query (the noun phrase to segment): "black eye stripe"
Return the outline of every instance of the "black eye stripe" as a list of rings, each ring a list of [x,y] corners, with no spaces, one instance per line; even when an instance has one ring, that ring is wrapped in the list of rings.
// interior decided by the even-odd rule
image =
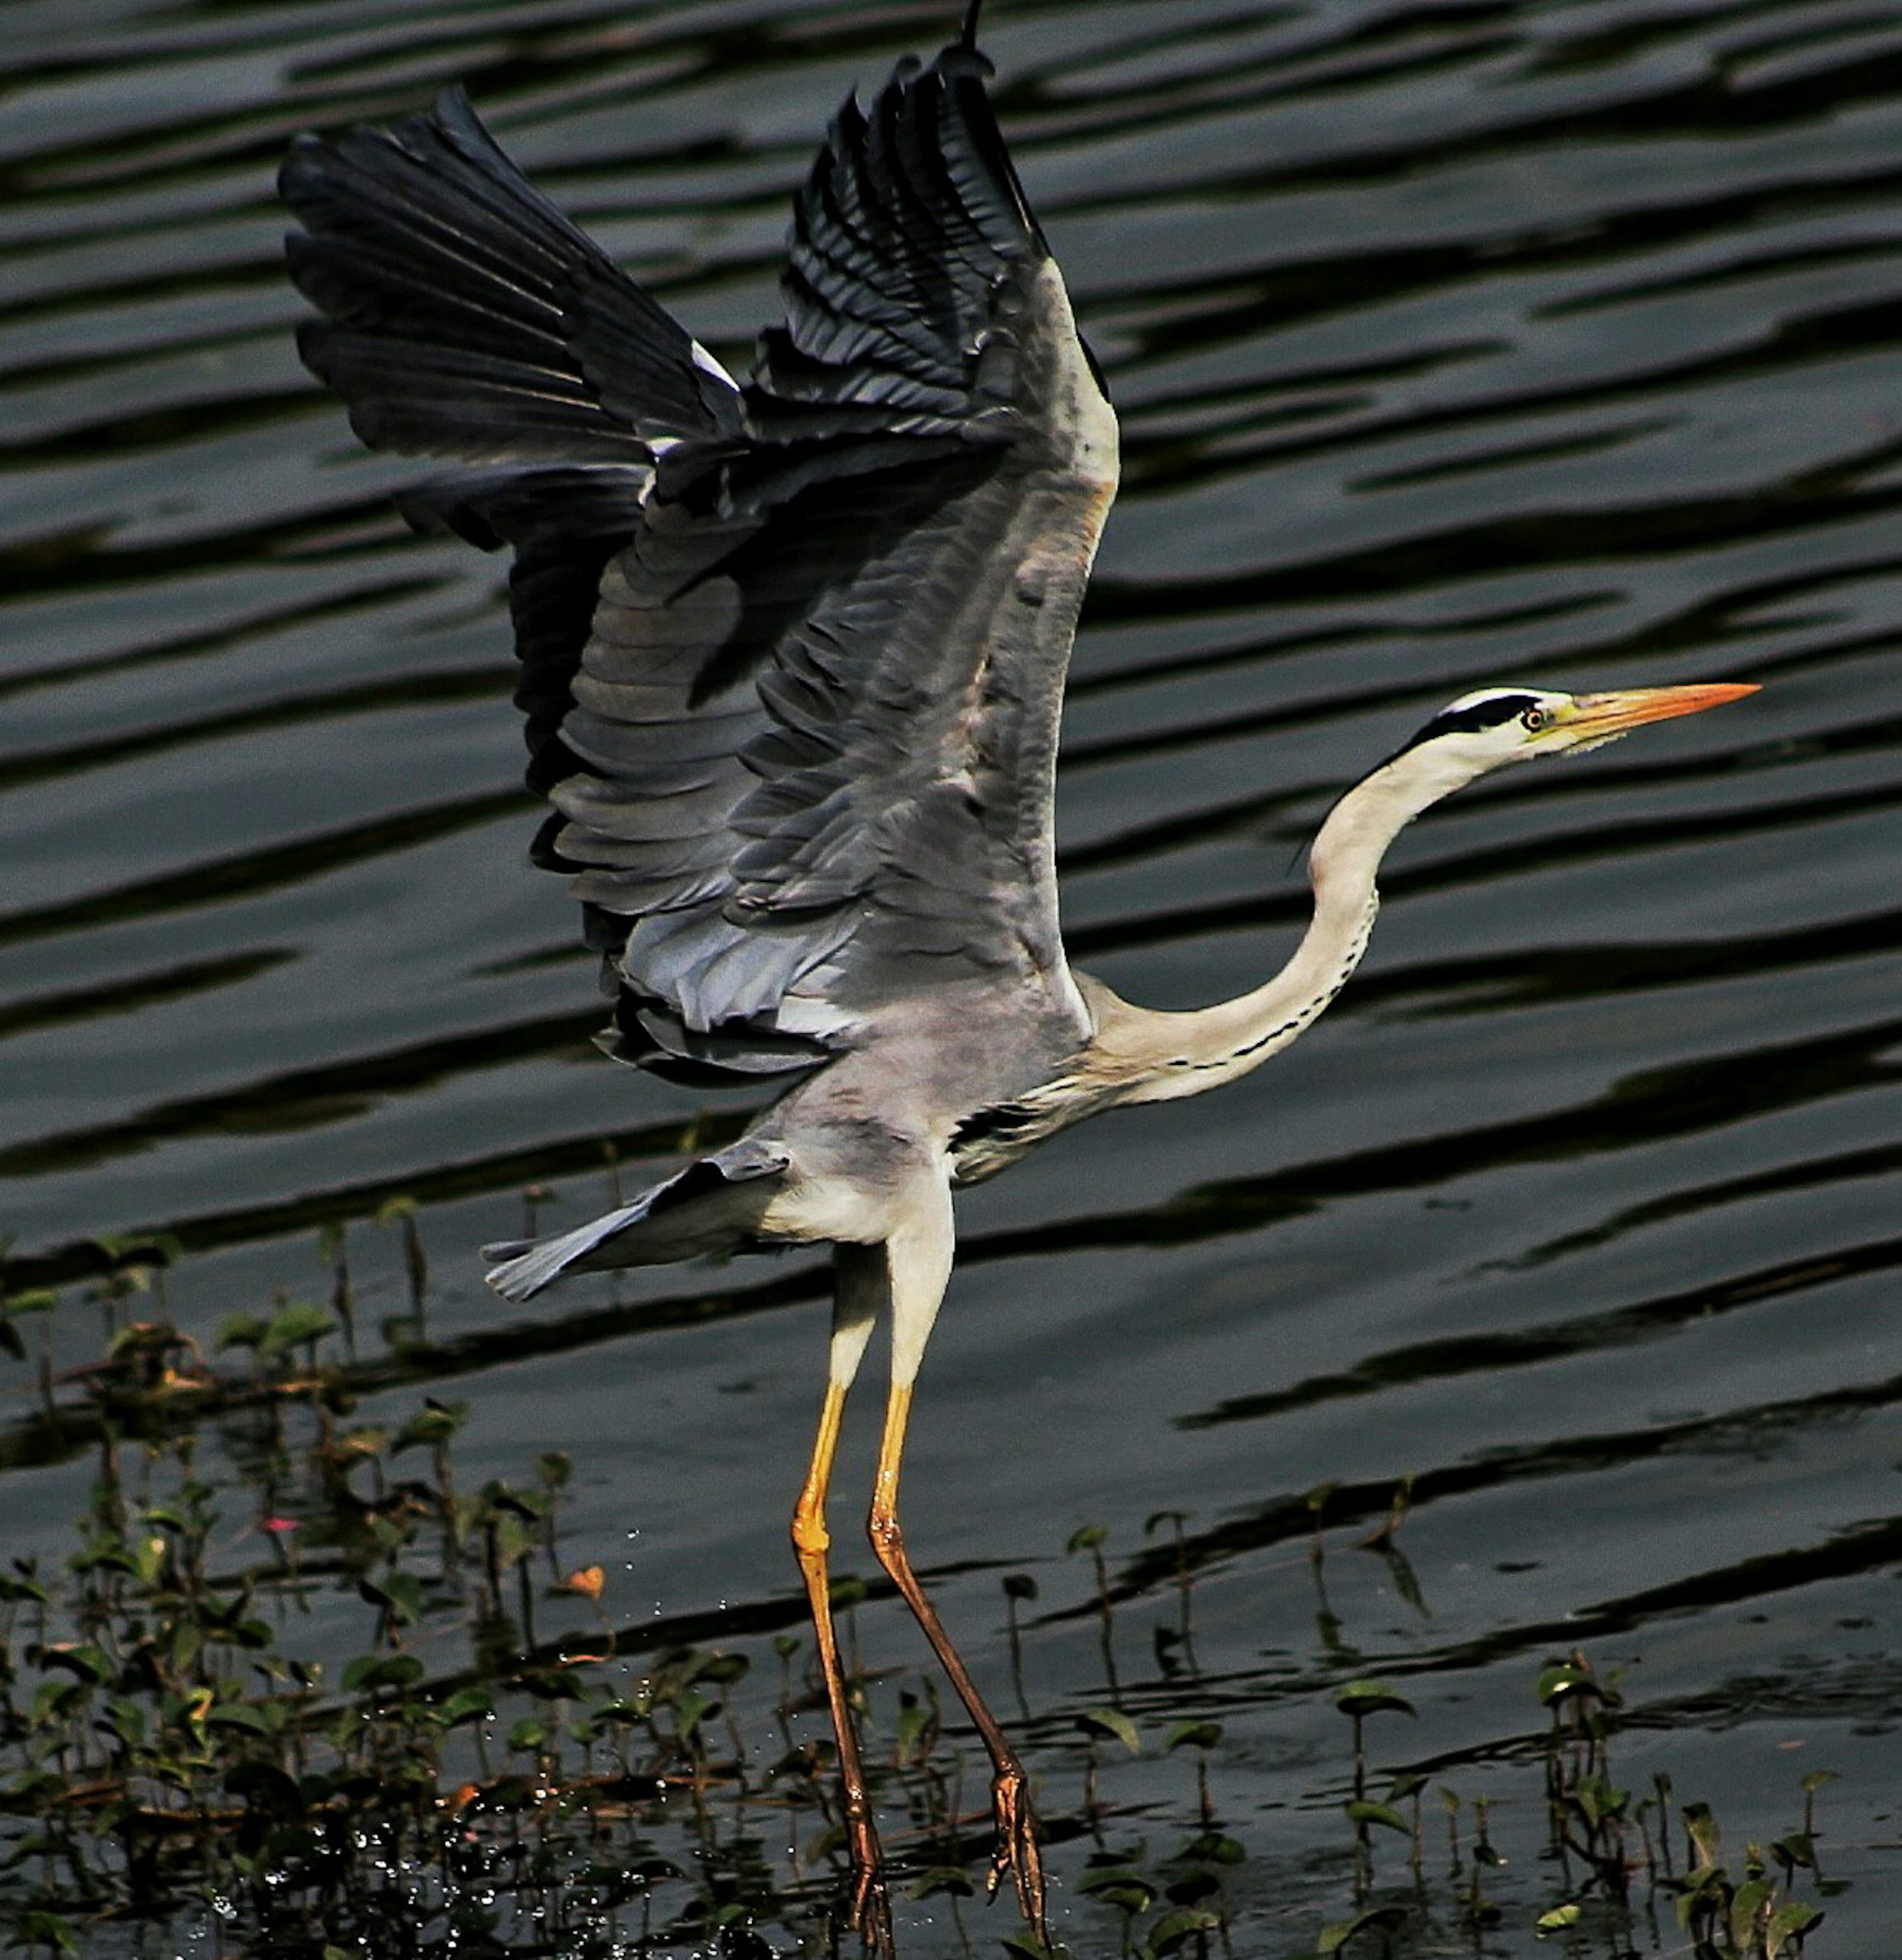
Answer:
[[[1444,710],[1425,724],[1397,753],[1403,754],[1423,742],[1451,733],[1478,732],[1497,727],[1528,712],[1543,712],[1543,704],[1536,696],[1523,694],[1503,694],[1492,696],[1460,709]]]
[[[1538,710],[1542,705],[1537,697],[1528,694],[1503,694],[1483,700],[1462,710],[1443,711],[1428,725],[1435,734],[1456,732],[1473,732],[1500,725],[1529,710]]]

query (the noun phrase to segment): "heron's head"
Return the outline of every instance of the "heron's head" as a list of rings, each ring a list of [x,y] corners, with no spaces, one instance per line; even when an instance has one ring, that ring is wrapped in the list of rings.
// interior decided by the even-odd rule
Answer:
[[[1505,764],[1593,748],[1652,722],[1697,713],[1758,691],[1749,684],[1698,684],[1574,694],[1531,688],[1492,687],[1466,694],[1435,714],[1391,760],[1444,783],[1440,794]]]
[[[1407,744],[1337,802],[1315,840],[1310,867],[1317,890],[1342,867],[1374,864],[1401,828],[1432,805],[1496,768],[1549,755],[1581,752],[1621,737],[1649,723],[1694,714],[1757,691],[1749,684],[1698,684],[1574,694],[1526,688],[1496,686],[1465,694],[1433,717]]]

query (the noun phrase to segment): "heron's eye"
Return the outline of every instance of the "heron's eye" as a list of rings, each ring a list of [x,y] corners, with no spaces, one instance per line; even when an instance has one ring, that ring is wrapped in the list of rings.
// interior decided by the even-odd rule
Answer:
[[[1536,733],[1547,727],[1553,719],[1551,712],[1540,707],[1532,707],[1525,710],[1521,717],[1523,727],[1529,732]]]

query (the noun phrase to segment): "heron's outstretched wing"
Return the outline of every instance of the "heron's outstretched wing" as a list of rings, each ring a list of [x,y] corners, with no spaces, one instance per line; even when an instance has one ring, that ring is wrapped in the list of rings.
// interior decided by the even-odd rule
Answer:
[[[629,283],[596,283],[600,256],[452,116],[300,151],[286,193],[324,249],[319,277],[293,260],[299,283],[335,322],[308,351],[371,438],[480,457],[491,466],[413,496],[411,512],[518,550],[512,586],[535,782],[556,806],[538,847],[541,861],[571,872],[619,988],[622,1052],[659,1066],[752,1074],[806,1067],[858,1037],[893,1003],[962,978],[995,982],[1057,1041],[1087,1031],[1059,938],[1050,825],[1063,675],[1085,579],[1116,482],[1116,426],[1077,335],[1062,284],[998,135],[974,51],[903,64],[867,108],[846,104],[797,202],[783,290],[786,318],[763,335],[753,383],[730,395],[697,345]],[[381,145],[476,176],[446,221],[416,185],[387,218],[322,161],[336,156],[374,187]],[[428,273],[458,312],[404,296],[368,305],[351,281],[397,264],[419,205],[430,239],[470,230],[476,247]],[[364,407],[413,375],[441,393],[426,412]],[[533,243],[532,280],[510,270],[520,233]],[[472,312],[489,338],[444,339]],[[469,386],[466,435],[454,390]]]
[[[503,463],[646,465],[652,440],[737,428],[743,418],[736,384],[681,327],[525,179],[484,129],[460,89],[448,90],[433,110],[386,131],[358,127],[333,141],[300,136],[280,172],[279,191],[306,229],[286,240],[289,266],[296,285],[326,317],[302,325],[297,341],[304,361],[345,400],[355,430],[370,446]]]

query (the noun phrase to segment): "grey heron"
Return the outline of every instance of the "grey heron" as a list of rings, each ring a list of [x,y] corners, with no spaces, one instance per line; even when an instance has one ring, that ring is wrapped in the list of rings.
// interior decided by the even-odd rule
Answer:
[[[948,1672],[993,1762],[994,1889],[1008,1873],[1025,1917],[1044,1936],[1044,1886],[1025,1772],[913,1575],[899,1519],[899,1472],[916,1377],[953,1263],[953,1196],[1087,1116],[1200,1093],[1253,1070],[1311,1026],[1350,976],[1369,942],[1381,858],[1403,826],[1442,798],[1502,766],[1583,749],[1753,691],[1711,683],[1583,694],[1504,684],[1463,695],[1339,799],[1311,845],[1312,921],[1283,969],[1240,998],[1190,1012],[1142,1009],[1067,963],[1060,933],[1051,813],[1064,678],[1086,581],[1118,481],[1117,423],[993,117],[972,0],[960,38],[927,65],[907,59],[866,104],[846,101],[795,202],[782,302],[742,384],[525,181],[456,90],[396,127],[299,139],[283,169],[292,277],[318,311],[299,345],[368,444],[459,462],[401,497],[410,521],[514,553],[510,586],[532,784],[552,805],[534,854],[571,879],[614,1006],[607,1052],[672,1080],[773,1089],[742,1136],[577,1230],[488,1249],[493,1287],[522,1301],[565,1274],[796,1244],[830,1244],[836,1282],[827,1387],[792,1529],[836,1733],[859,1934],[891,1950],[881,1857],[828,1602],[826,1493],[847,1393],[879,1318],[891,1323],[891,1380],[868,1524],[874,1548]]]

